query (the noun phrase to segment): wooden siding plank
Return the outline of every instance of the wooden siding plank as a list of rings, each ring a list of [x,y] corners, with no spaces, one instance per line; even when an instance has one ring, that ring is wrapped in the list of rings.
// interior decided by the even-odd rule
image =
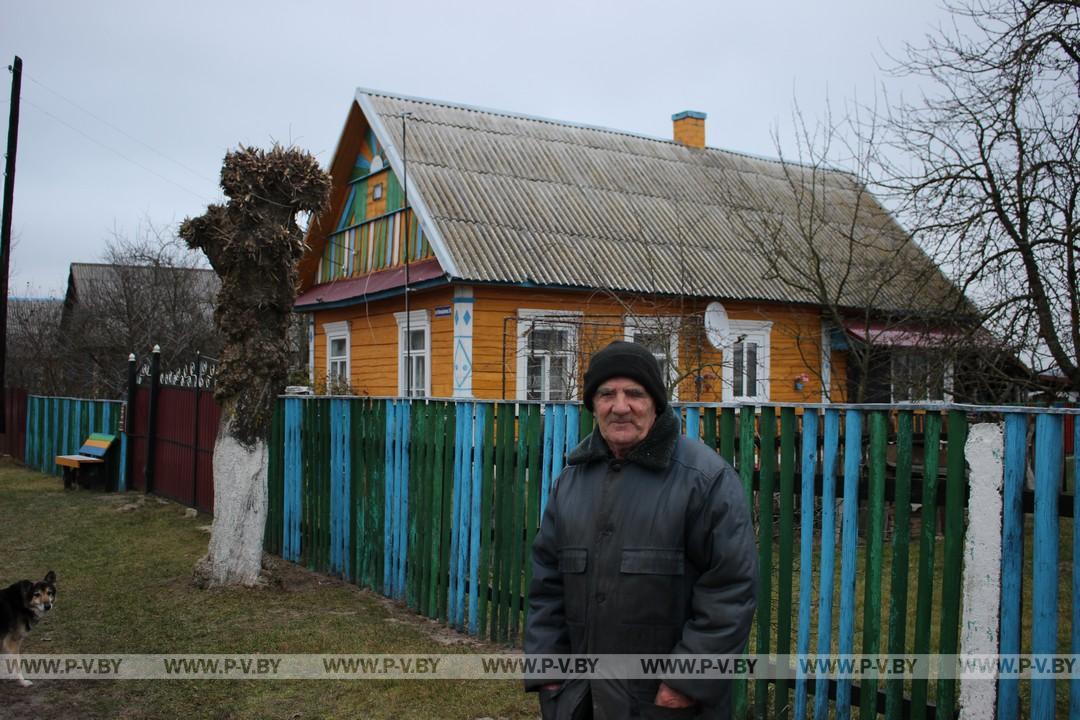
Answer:
[[[469,476],[463,458],[466,446],[466,438],[470,436],[464,417],[469,405],[463,401],[454,404],[456,420],[453,452],[454,460],[453,487],[451,510],[453,520],[451,524],[451,561],[449,569],[449,589],[447,597],[447,612],[449,625],[461,630],[461,620],[458,609],[464,603],[463,590],[460,581],[463,576],[462,567],[462,549],[466,547],[466,541],[462,534],[467,533],[467,521],[461,513],[464,507],[463,492]]]
[[[885,466],[885,453],[888,436],[888,415],[882,411],[875,411],[870,414],[870,437],[868,507],[869,520],[866,535],[866,552],[864,566],[864,587],[862,648],[865,655],[879,654],[881,641],[881,620],[884,512]],[[876,716],[878,680],[871,678],[865,678],[860,681],[860,717],[868,718]]]
[[[684,434],[688,437],[695,439],[700,439],[700,408],[693,406],[685,407],[685,425]]]
[[[775,409],[770,406],[763,406],[760,415],[760,461],[759,522],[758,535],[759,557],[759,575],[756,650],[759,655],[768,656],[771,647],[772,617],[773,534],[774,530],[773,517],[774,481],[776,466],[776,426]],[[768,715],[768,691],[769,681],[763,679],[755,682],[755,712],[760,719]],[[695,420],[692,437],[698,438],[697,409],[693,407]]]
[[[791,630],[792,608],[794,493],[794,478],[796,463],[796,450],[795,443],[796,419],[793,407],[781,408],[780,428],[781,442],[780,452],[779,533],[778,598],[777,617],[777,638],[776,651],[778,655],[788,655],[791,651]],[[779,720],[786,720],[789,714],[789,681],[786,677],[778,679],[776,684],[775,705]],[[715,409],[709,408],[704,412],[706,441],[710,448],[715,447]]]
[[[920,510],[920,542],[915,634],[913,649],[915,654],[928,654],[930,650],[933,604],[933,594],[937,513],[937,484],[939,464],[939,447],[941,415],[931,411],[925,416],[923,478],[921,492],[922,506]],[[923,720],[926,716],[926,703],[928,696],[928,679],[914,679],[911,685],[911,720]]]
[[[439,581],[438,606],[437,610],[439,619],[445,622],[447,618],[447,595],[449,567],[452,560],[450,553],[451,503],[454,470],[453,463],[454,455],[452,445],[456,431],[456,417],[451,411],[451,402],[442,402],[442,411],[444,419],[445,433],[437,440],[444,445],[440,484],[438,488],[438,507],[439,519],[437,531],[439,546],[439,568],[437,576]]]
[[[907,624],[910,534],[911,483],[913,436],[913,419],[911,411],[904,410],[898,414],[897,423],[894,509],[895,519],[892,543],[892,572],[890,586],[889,632],[887,650],[892,657],[898,657],[905,652]],[[903,712],[903,678],[897,678],[887,682],[886,705],[886,719],[899,720]]]
[[[395,553],[396,545],[396,523],[398,502],[397,498],[394,432],[397,425],[396,419],[397,409],[393,401],[386,401],[386,407],[384,445],[385,478],[384,527],[384,554],[383,593],[389,597],[395,597],[396,571]]]
[[[721,409],[720,418],[720,453],[723,458],[733,465],[735,464],[735,409],[731,407],[725,407]]]
[[[708,407],[704,409],[703,418],[703,442],[711,449],[717,451],[717,436],[716,432],[717,412],[715,407]]]
[[[540,406],[531,404],[529,411],[528,464],[525,509],[525,532],[522,538],[520,554],[524,567],[524,576],[522,586],[522,593],[525,598],[523,602],[522,622],[527,621],[528,611],[527,595],[531,584],[532,576],[531,547],[538,530],[541,484],[540,470],[541,466],[541,452],[540,448],[541,426]]]
[[[862,415],[861,410],[847,410],[845,420],[844,482],[842,533],[839,642],[839,655],[852,655],[854,648],[855,588],[858,534],[858,491],[861,453]],[[839,720],[849,720],[851,716],[851,679],[839,679],[837,683],[836,702],[836,715]]]
[[[479,600],[482,589],[486,595],[486,578],[481,589],[480,576],[480,554],[483,501],[483,479],[485,444],[485,436],[484,431],[487,421],[489,406],[483,403],[474,403],[475,415],[473,430],[472,476],[469,500],[470,504],[469,567],[469,611],[468,632],[473,635],[479,634]]]
[[[553,456],[555,451],[555,417],[562,414],[562,406],[554,404],[548,404],[545,409],[543,423],[542,467],[541,471],[542,485],[540,493],[541,513],[546,506],[546,501],[553,480],[552,467]]]
[[[514,405],[510,403],[499,403],[498,434],[496,441],[498,460],[495,472],[495,513],[494,524],[495,534],[494,555],[495,559],[493,580],[496,590],[492,621],[492,641],[502,642],[506,640],[509,574],[510,572],[508,547],[509,541],[508,519],[510,512],[510,496],[512,492],[512,468]]]
[[[834,594],[836,531],[836,488],[838,465],[840,457],[840,411],[830,408],[825,411],[823,444],[821,519],[819,571],[819,597],[817,654],[826,656],[831,653],[834,610]],[[824,677],[816,679],[814,718],[822,720],[827,717],[830,679]],[[811,477],[811,486],[815,480]]]
[[[742,405],[739,410],[740,441],[738,469],[748,506],[753,509],[753,490],[755,450],[754,446],[755,424],[756,417],[754,405]],[[745,678],[739,678],[732,682],[732,702],[733,716],[742,717],[747,714],[748,702],[748,684]]]
[[[813,523],[805,520],[814,516],[814,479],[816,472],[817,448],[817,409],[807,409],[803,415],[803,427],[800,469],[801,474],[800,531],[800,580],[797,646],[797,654],[804,656],[809,653],[810,641],[813,551]],[[794,698],[794,717],[800,720],[806,717],[807,680],[800,671],[796,676]],[[721,441],[724,435],[722,430]]]
[[[1062,487],[1063,451],[1063,415],[1039,414],[1035,420],[1035,500],[1033,552],[1033,579],[1032,653],[1036,655],[1052,655],[1057,653],[1059,564],[1059,538],[1058,497]],[[1047,718],[1055,716],[1056,690],[1056,679],[1052,677],[1031,680],[1031,695],[1030,712],[1032,718]]]
[[[494,477],[495,461],[495,433],[497,404],[485,405],[486,412],[484,420],[483,437],[482,473],[480,527],[480,557],[478,569],[478,580],[475,592],[478,599],[479,636],[484,637],[488,636],[491,593],[495,590],[492,586],[492,566],[493,550],[492,545]]]
[[[1025,479],[1028,417],[1019,413],[1010,413],[1005,415],[1002,550],[1002,568],[1000,601],[999,652],[1003,655],[1019,655],[1021,651],[1021,609],[1024,543],[1024,525],[1023,492]],[[999,720],[1016,720],[1019,716],[1019,679],[1002,677],[998,683],[997,713]]]
[[[509,641],[511,645],[518,645],[518,632],[522,609],[521,605],[523,564],[522,552],[522,540],[525,529],[525,513],[528,458],[528,439],[531,434],[531,427],[533,416],[530,411],[536,405],[520,405],[519,410],[519,422],[515,463],[511,534],[508,549],[511,555],[510,572],[510,610]]]
[[[963,541],[963,501],[966,484],[966,464],[964,449],[967,433],[967,422],[965,412],[953,410],[948,413],[948,435],[944,548],[944,569],[942,580],[941,620],[939,642],[939,652],[945,655],[956,654],[958,647]],[[938,683],[936,706],[938,717],[951,717],[955,706],[955,679],[941,678]]]

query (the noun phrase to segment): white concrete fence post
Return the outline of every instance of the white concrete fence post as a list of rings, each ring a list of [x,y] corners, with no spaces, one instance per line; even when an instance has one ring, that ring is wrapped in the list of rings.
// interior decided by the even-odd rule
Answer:
[[[964,545],[962,616],[960,651],[961,655],[993,655],[999,652],[999,624],[1002,544],[1003,472],[1004,458],[1002,425],[994,423],[984,423],[971,426],[965,447],[965,456],[969,473],[968,522]],[[997,678],[961,681],[959,688],[960,719],[967,720],[994,718],[996,710]]]

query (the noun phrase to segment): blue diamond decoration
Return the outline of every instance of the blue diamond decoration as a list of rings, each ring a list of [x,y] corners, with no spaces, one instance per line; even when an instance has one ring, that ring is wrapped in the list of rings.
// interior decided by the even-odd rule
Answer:
[[[466,310],[464,314],[463,319],[465,324],[469,324],[471,319],[470,313]]]

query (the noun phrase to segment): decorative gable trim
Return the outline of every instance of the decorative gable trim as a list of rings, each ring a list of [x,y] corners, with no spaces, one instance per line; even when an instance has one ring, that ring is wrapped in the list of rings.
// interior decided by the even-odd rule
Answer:
[[[405,183],[410,206],[419,220],[423,231],[427,234],[429,243],[440,265],[451,278],[460,277],[460,272],[422,196],[418,191],[412,178],[406,178]],[[371,129],[382,146],[393,171],[400,178],[405,178],[404,162],[379,114],[371,102],[366,92],[358,90],[356,94],[356,101],[360,107]]]

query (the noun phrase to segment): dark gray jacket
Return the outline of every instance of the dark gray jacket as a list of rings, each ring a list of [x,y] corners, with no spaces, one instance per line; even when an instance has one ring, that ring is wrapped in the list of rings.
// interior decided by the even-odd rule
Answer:
[[[757,553],[748,502],[734,469],[703,443],[679,435],[678,419],[668,411],[659,416],[648,436],[622,462],[614,459],[597,429],[573,451],[550,496],[533,549],[533,570],[525,644],[526,654],[732,654],[744,651],[756,604]],[[728,717],[730,713],[730,682],[671,679],[666,684],[698,702],[694,712],[677,712],[652,705],[660,680],[569,681],[557,692],[543,691],[541,701],[545,718],[582,717],[581,701],[590,694],[595,718],[659,717]],[[526,681],[531,691],[548,681]]]

